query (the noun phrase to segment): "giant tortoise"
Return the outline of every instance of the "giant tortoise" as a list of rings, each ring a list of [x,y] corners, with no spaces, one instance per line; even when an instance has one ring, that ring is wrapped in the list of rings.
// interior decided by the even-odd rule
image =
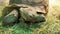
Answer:
[[[29,23],[29,22],[35,23],[35,22],[45,22],[46,20],[45,17],[48,12],[47,6],[49,5],[46,3],[42,1],[41,2],[35,3],[35,2],[30,2],[30,3],[28,2],[28,4],[27,3],[20,3],[18,4],[16,3],[15,4],[14,3],[9,5],[9,6],[7,6],[8,10],[7,14],[4,16],[4,18],[3,18],[3,24],[7,25],[6,24],[10,24],[10,23],[12,24],[16,22],[20,22],[20,19],[22,17],[22,18],[24,21]],[[31,5],[30,3],[32,3]],[[34,4],[33,6],[32,4]],[[45,3],[45,4],[44,3]],[[36,6],[35,6],[36,5]]]

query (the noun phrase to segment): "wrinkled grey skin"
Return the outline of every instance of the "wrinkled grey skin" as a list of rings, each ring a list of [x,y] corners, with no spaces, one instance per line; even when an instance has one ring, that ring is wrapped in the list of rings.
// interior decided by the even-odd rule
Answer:
[[[36,10],[33,9],[35,8],[30,7],[28,8],[22,8],[20,9],[22,18],[26,21],[35,22],[44,22],[45,20],[45,18],[43,14],[38,14]]]

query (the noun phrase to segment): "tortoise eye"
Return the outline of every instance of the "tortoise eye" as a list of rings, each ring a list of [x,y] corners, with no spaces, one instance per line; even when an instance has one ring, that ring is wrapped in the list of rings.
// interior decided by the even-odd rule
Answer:
[[[45,13],[39,12],[36,13],[39,14],[43,14]]]

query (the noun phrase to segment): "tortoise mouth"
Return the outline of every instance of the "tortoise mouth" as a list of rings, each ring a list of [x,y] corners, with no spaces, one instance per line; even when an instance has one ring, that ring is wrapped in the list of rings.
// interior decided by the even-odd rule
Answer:
[[[45,17],[42,17],[40,21],[41,22],[45,22],[46,21]]]
[[[40,15],[36,17],[36,20],[39,22],[45,22],[46,20],[44,16],[45,15]]]

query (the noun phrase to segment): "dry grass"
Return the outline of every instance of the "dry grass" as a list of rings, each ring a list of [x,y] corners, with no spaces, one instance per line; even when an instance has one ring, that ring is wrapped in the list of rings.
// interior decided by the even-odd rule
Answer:
[[[23,20],[21,23],[17,24],[16,24],[13,26],[8,27],[10,26],[7,27],[3,27],[2,25],[2,21],[1,18],[0,19],[0,34],[60,34],[60,19],[59,21],[56,17],[60,12],[60,6],[56,5],[54,6],[49,8],[49,12],[47,16],[46,15],[46,20],[48,21],[41,23],[30,24],[28,27],[26,23],[25,24]],[[0,18],[1,16],[2,15],[2,11],[0,9]],[[59,4],[59,3],[58,2],[58,4]]]

